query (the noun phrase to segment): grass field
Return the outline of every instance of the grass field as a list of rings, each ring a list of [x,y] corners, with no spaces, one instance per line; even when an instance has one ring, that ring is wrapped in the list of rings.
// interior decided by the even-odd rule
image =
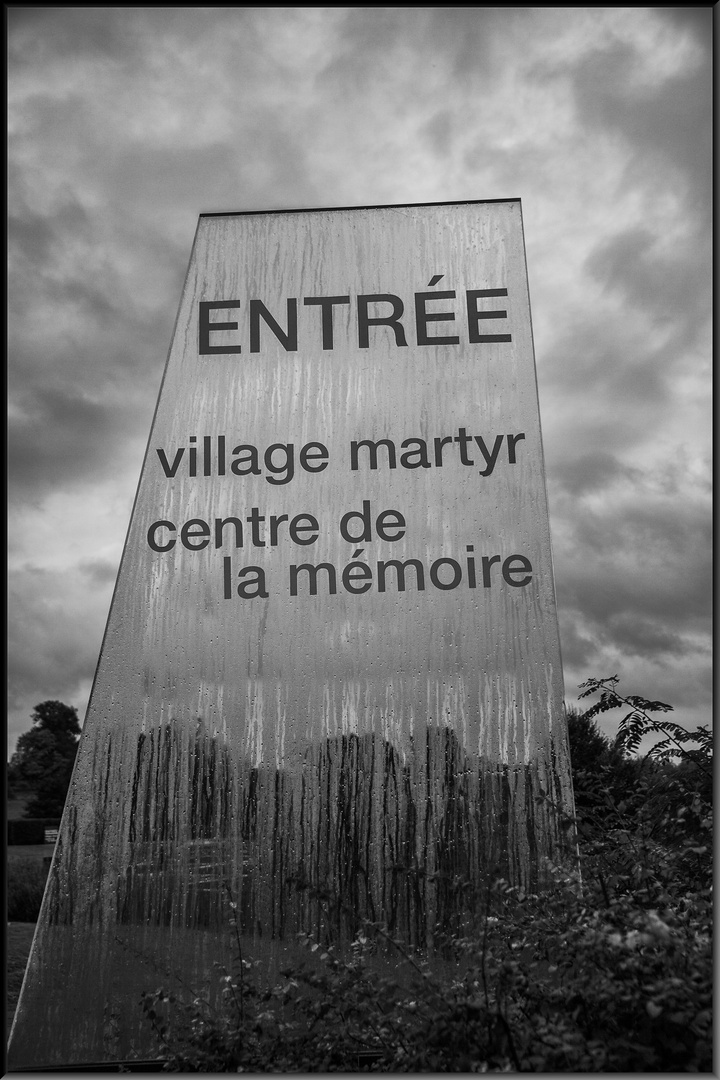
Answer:
[[[33,845],[7,845],[7,859],[8,863],[30,859],[41,862],[44,858],[52,856],[54,849],[54,844],[37,844]]]
[[[7,989],[7,1010],[8,1034],[12,1022],[22,982],[35,928],[35,923],[9,923],[7,927],[6,954]]]
[[[17,1003],[35,929],[35,922],[14,922],[7,924],[6,953],[7,998],[6,1003],[7,1010],[8,1036]],[[36,845],[6,845],[6,859],[8,864],[29,861],[42,864],[44,858],[53,856],[54,844],[38,844]],[[25,795],[7,800],[7,820],[15,820],[23,818],[29,796]]]

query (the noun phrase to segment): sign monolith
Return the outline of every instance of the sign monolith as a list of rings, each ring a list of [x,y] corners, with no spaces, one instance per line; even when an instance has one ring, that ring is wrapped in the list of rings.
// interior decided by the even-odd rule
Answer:
[[[367,918],[429,953],[472,928],[483,887],[496,875],[527,889],[541,888],[550,864],[569,855],[563,815],[573,812],[532,333],[520,201],[503,201],[200,216],[63,820],[11,1039],[11,1068],[144,1060],[156,1052],[138,1000],[144,989],[204,992],[225,952],[230,902],[247,948],[272,978],[303,932],[344,946]]]

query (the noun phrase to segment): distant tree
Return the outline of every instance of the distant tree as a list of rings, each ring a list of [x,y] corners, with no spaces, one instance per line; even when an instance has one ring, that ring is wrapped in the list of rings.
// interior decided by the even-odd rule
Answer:
[[[8,778],[11,788],[26,787],[34,796],[26,807],[25,818],[57,818],[61,816],[71,777],[81,729],[76,709],[58,701],[48,700],[36,706],[31,717],[33,728],[18,738],[16,750],[9,763]]]

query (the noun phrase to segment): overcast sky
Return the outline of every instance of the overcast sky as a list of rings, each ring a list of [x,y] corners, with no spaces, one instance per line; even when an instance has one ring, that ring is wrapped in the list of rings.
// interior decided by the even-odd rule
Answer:
[[[32,8],[9,7],[9,753],[37,703],[53,697],[73,705],[84,715],[198,216],[208,212],[522,198],[526,238],[566,690],[571,705],[583,679],[618,673],[623,691],[665,700],[688,726],[710,722],[711,8]]]

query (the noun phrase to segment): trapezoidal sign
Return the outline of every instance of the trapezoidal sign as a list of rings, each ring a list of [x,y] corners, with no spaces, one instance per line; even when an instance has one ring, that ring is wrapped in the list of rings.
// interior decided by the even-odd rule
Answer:
[[[67,802],[11,1039],[11,1068],[144,1060],[158,1052],[139,1004],[144,989],[204,992],[227,953],[229,897],[250,956],[258,956],[269,976],[291,956],[301,931],[323,942],[350,943],[363,919],[382,922],[410,945],[431,952],[472,925],[481,889],[494,874],[530,890],[542,885],[546,864],[568,855],[562,815],[573,810],[522,219],[519,200],[374,208],[202,215],[199,222]]]

